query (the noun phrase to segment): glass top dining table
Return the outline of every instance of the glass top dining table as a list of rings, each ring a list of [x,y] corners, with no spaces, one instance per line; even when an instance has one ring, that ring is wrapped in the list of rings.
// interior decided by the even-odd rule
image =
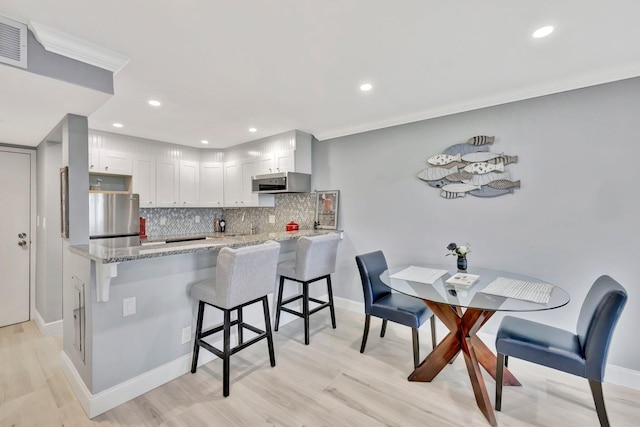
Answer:
[[[478,407],[492,426],[497,423],[482,374],[479,367],[481,366],[496,380],[496,356],[476,334],[497,311],[512,312],[528,312],[554,309],[566,305],[570,300],[569,294],[561,288],[540,279],[504,271],[474,267],[462,272],[440,265],[415,265],[387,269],[380,276],[381,281],[395,291],[422,300],[434,314],[450,331],[435,348],[408,377],[409,381],[430,382],[462,351]],[[537,287],[548,285],[551,289],[545,302],[536,302],[489,293],[487,288],[498,279],[509,284]],[[461,274],[479,276],[469,285],[447,283]],[[520,386],[519,382],[512,373],[505,368],[503,378],[503,385]]]

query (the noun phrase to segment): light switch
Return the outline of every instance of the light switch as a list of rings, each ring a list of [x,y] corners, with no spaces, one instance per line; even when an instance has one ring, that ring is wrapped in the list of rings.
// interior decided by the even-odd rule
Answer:
[[[271,224],[275,224],[275,215],[269,215],[269,223]]]
[[[123,299],[123,317],[126,317],[132,315],[136,313],[136,297],[129,297],[131,298],[127,298]]]
[[[195,216],[195,221],[196,223],[200,223],[200,216]]]

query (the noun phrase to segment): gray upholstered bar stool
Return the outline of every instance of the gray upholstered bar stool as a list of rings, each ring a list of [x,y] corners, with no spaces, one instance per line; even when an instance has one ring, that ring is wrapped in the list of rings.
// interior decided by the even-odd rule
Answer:
[[[276,309],[275,331],[278,331],[281,310],[304,318],[305,345],[309,345],[309,316],[327,307],[330,309],[332,325],[335,330],[336,326],[335,315],[330,275],[335,271],[337,248],[341,237],[337,232],[311,237],[303,236],[298,239],[295,259],[283,262],[278,265],[277,274],[280,275],[278,297]],[[328,297],[328,302],[309,297],[309,284],[326,278]],[[283,301],[283,290],[285,280],[291,280],[302,284],[302,294],[291,297]],[[302,298],[302,313],[283,306]],[[309,301],[319,304],[311,310],[309,306]]]
[[[231,355],[265,338],[267,338],[271,367],[275,366],[275,359],[267,295],[273,291],[280,248],[280,243],[269,241],[263,244],[234,249],[225,247],[218,253],[215,279],[198,282],[191,286],[190,295],[199,300],[199,305],[191,372],[196,373],[199,350],[202,347],[223,359],[223,396],[229,396],[229,364]],[[264,331],[243,321],[242,311],[243,307],[262,301],[264,315],[265,327]],[[205,304],[223,311],[223,323],[202,332],[202,327]],[[218,349],[203,340],[204,338],[221,331],[223,332],[223,350]],[[237,325],[238,344],[234,348],[230,348],[230,339],[231,327]],[[243,339],[243,328],[253,332],[256,336],[247,341]],[[237,318],[231,321],[231,311],[237,311]]]

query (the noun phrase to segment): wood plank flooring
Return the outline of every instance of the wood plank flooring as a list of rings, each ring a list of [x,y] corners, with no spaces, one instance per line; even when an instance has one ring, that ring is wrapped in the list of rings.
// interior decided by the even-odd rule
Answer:
[[[45,426],[161,426],[165,427],[226,426],[489,426],[476,405],[463,359],[459,357],[430,383],[407,382],[407,377],[412,370],[411,329],[390,323],[385,338],[379,338],[381,320],[373,319],[365,355],[358,353],[365,316],[337,308],[338,329],[332,330],[328,313],[319,313],[311,317],[311,344],[303,346],[302,319],[283,326],[275,335],[276,367],[270,368],[266,342],[254,345],[231,357],[231,396],[222,398],[222,367],[220,359],[198,369],[196,374],[186,374],[89,421],[59,368],[61,337],[41,337],[33,321],[0,329],[0,427]],[[504,387],[502,412],[495,412],[499,426],[599,426],[586,380],[517,360],[511,359],[510,369],[522,383],[524,387]],[[612,426],[636,426],[640,417],[640,392],[604,383],[605,400]],[[421,333],[422,357],[430,348],[429,331],[427,327]],[[492,402],[495,389],[493,380],[484,373]]]

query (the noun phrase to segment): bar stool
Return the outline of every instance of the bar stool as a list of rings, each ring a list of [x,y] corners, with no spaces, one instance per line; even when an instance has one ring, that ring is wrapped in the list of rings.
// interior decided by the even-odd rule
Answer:
[[[267,339],[271,367],[275,366],[275,359],[267,295],[273,291],[280,248],[280,243],[269,241],[263,244],[234,249],[226,247],[220,250],[217,258],[216,275],[215,280],[206,280],[193,284],[190,290],[190,295],[199,300],[199,305],[191,372],[196,373],[199,350],[202,347],[223,359],[223,394],[226,398],[229,394],[229,364],[231,355],[265,338]],[[262,301],[265,324],[264,331],[243,321],[242,311],[243,307]],[[205,304],[223,311],[223,324],[202,331]],[[223,350],[218,349],[203,340],[204,338],[221,331],[223,332]],[[231,326],[237,326],[238,345],[230,348]],[[255,332],[256,336],[246,342],[243,338],[243,329]],[[231,321],[231,311],[237,311],[237,318]]]
[[[278,264],[277,273],[280,277],[277,304],[276,308],[275,331],[278,331],[281,310],[304,318],[305,345],[309,345],[309,316],[329,306],[331,315],[332,327],[336,328],[335,315],[330,275],[335,271],[337,248],[341,237],[337,232],[323,235],[310,237],[303,236],[298,239],[295,259]],[[328,297],[328,302],[309,297],[309,284],[326,278]],[[297,282],[302,284],[302,294],[291,297],[283,301],[283,290],[285,279]],[[302,313],[283,306],[302,298]],[[310,310],[309,300],[320,305]]]

